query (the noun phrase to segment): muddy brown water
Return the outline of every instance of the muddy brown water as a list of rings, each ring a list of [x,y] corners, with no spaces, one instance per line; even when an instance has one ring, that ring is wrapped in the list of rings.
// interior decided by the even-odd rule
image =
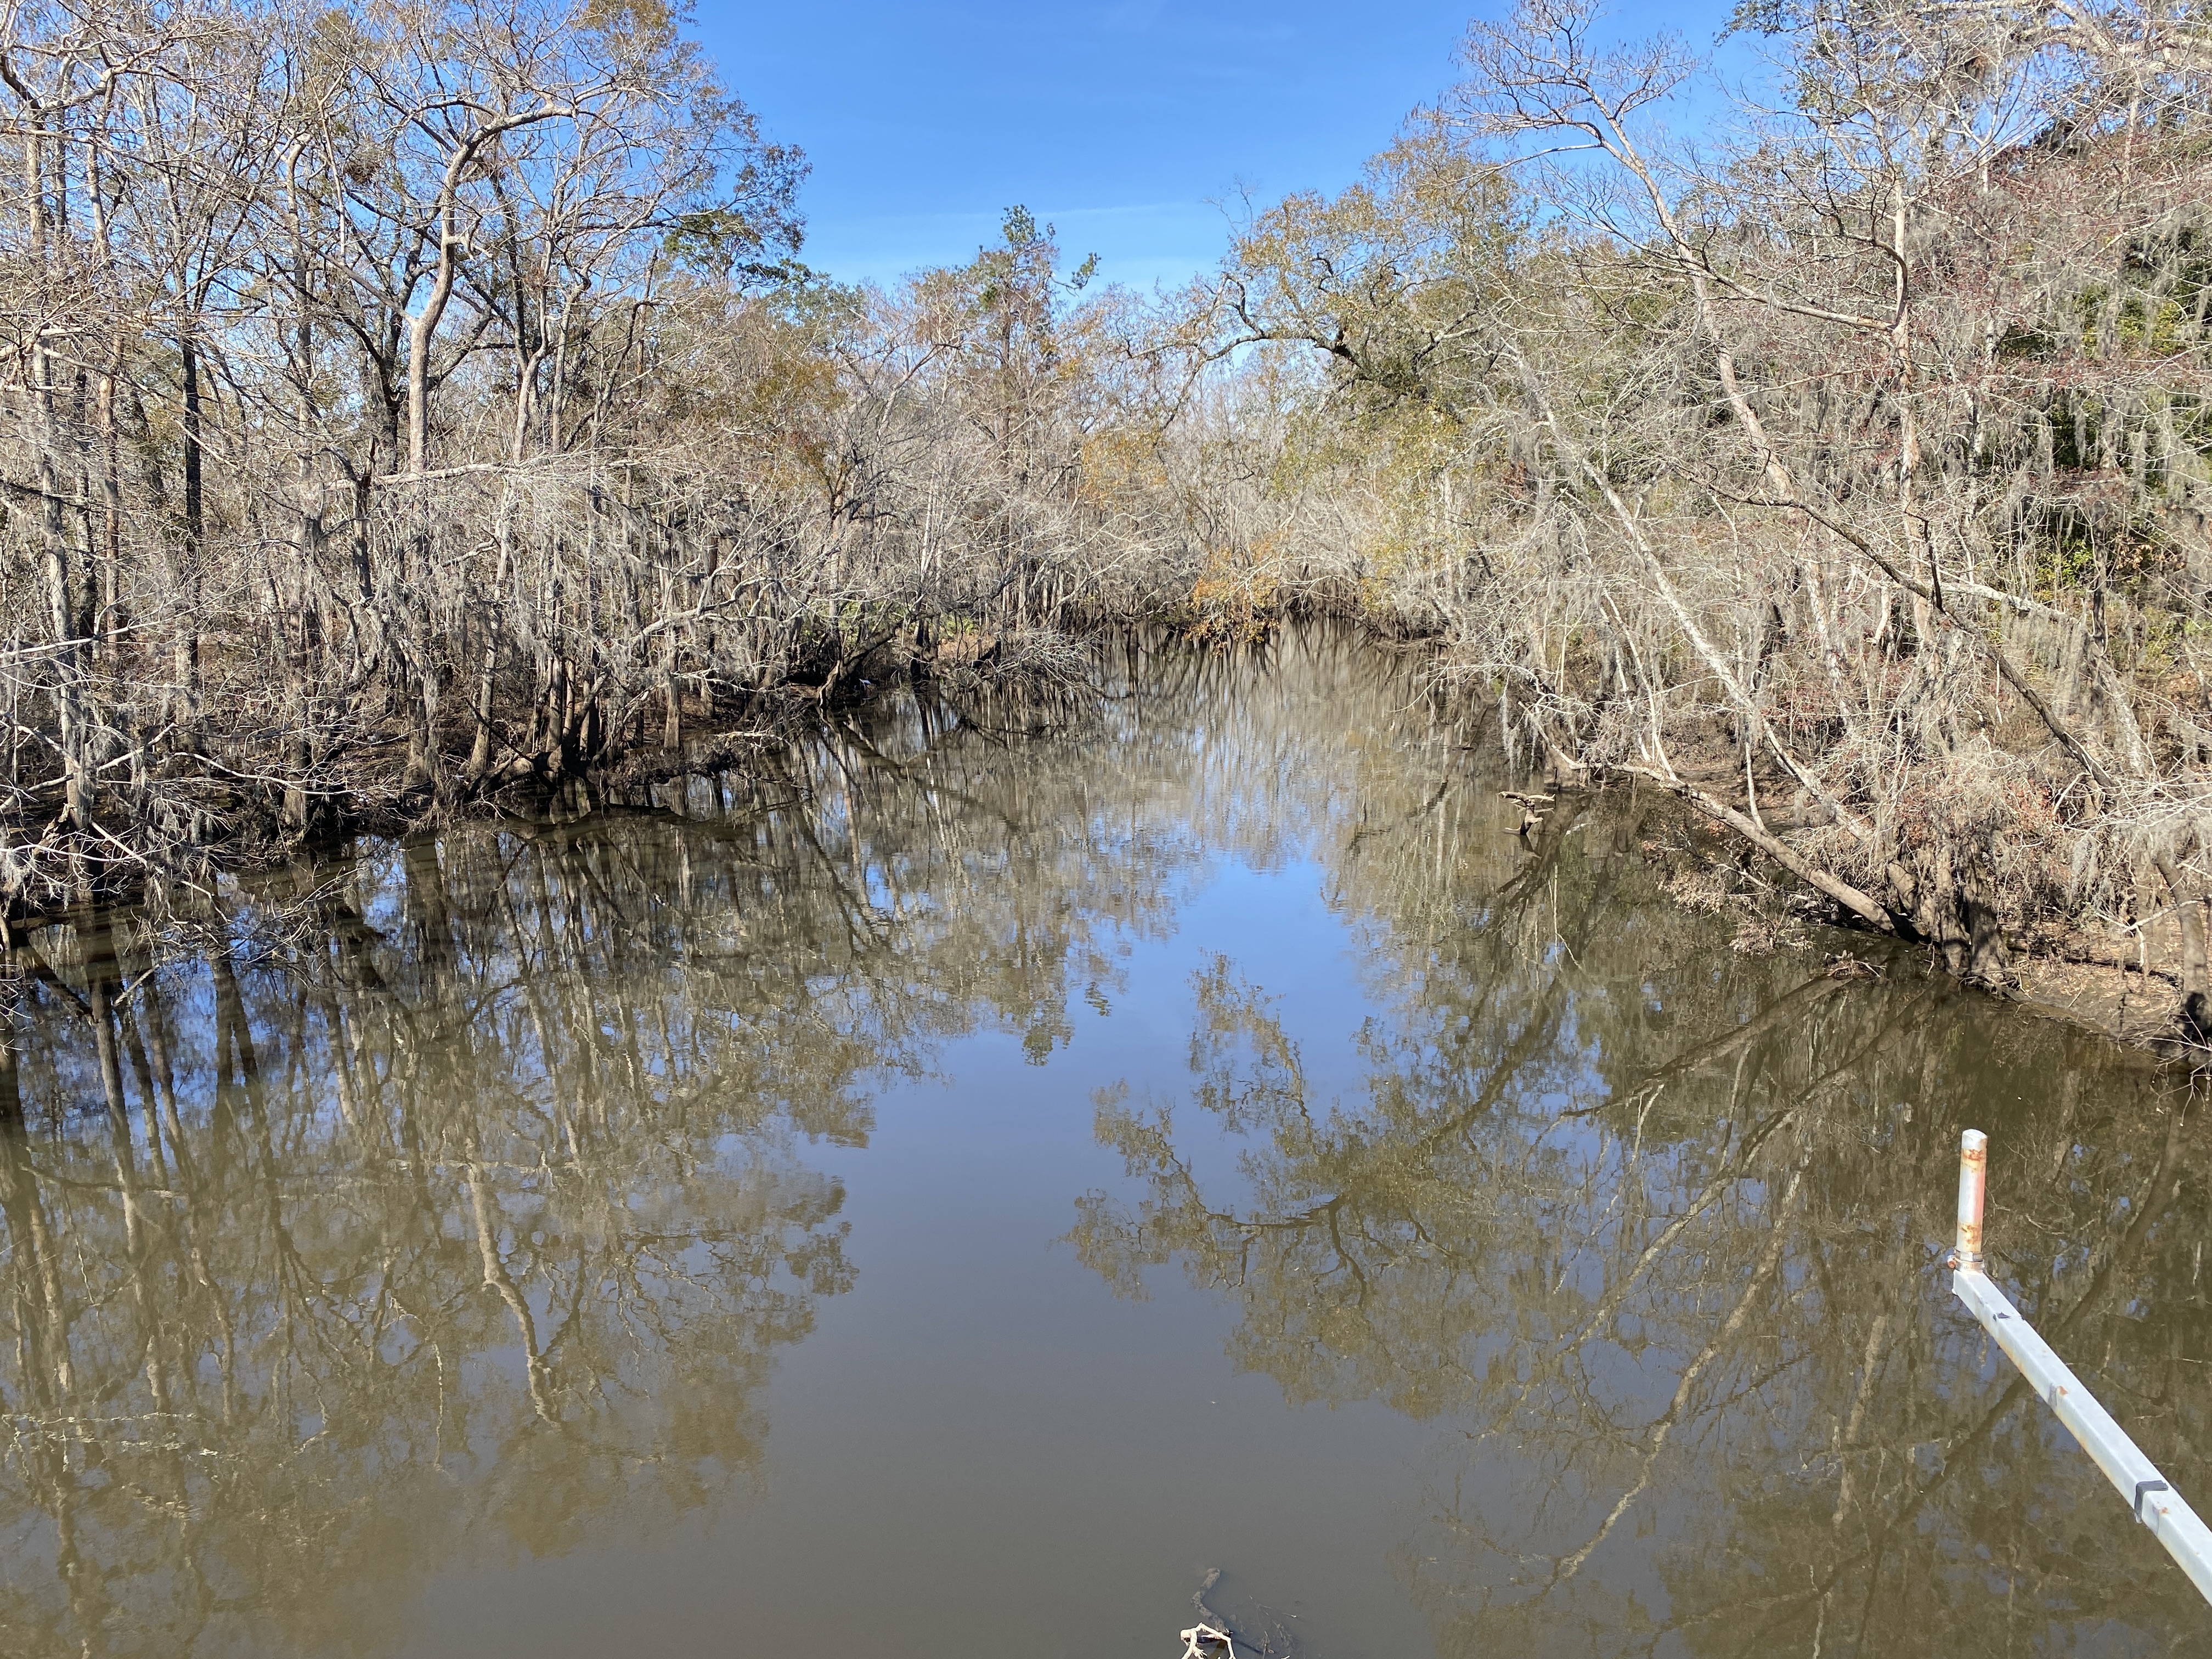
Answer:
[[[1395,659],[1310,632],[1242,655],[1118,652],[1109,701],[1050,729],[1029,704],[889,708],[799,747],[753,775],[665,786],[652,806],[356,852],[240,896],[231,925],[150,942],[128,915],[44,933],[15,965],[18,1133],[0,1136],[0,1652],[20,1656],[1174,1656],[1197,1589],[1253,1643],[1314,1656],[2212,1653],[2206,1607],[1947,1296],[1939,1267],[1961,1127],[1990,1132],[1994,1270],[2188,1497],[2212,1509],[2205,1115],[2174,1072],[1925,976],[1903,958],[1874,981],[1826,975],[1836,934],[1757,955],[1731,915],[1686,911],[1660,890],[1651,853],[1686,831],[1660,804],[1618,794],[1563,804],[1528,842],[1513,836],[1493,741],[1438,722]]]

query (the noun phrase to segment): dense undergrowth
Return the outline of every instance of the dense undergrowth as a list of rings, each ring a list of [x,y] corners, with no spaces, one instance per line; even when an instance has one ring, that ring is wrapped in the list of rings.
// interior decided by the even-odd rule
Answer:
[[[44,0],[7,7],[0,73],[19,143],[0,216],[0,325],[11,345],[0,429],[0,617],[7,672],[0,909],[20,918],[115,885],[200,881],[216,860],[277,854],[320,836],[538,800],[581,778],[723,762],[793,720],[906,678],[1083,681],[1085,635],[1147,621],[1224,640],[1322,611],[1425,646],[1455,693],[1496,710],[1509,752],[1565,784],[1631,777],[1674,792],[1856,925],[1929,945],[1959,975],[2003,985],[2023,949],[2128,963],[2174,980],[2185,1033],[2207,1025],[2208,585],[2208,35],[2194,16],[2140,5],[1957,8],[1896,0],[1747,0],[1734,27],[1769,50],[1767,93],[1725,110],[1680,42],[1618,43],[1583,0],[1531,0],[1468,33],[1465,82],[1413,118],[1357,187],[1255,210],[1208,280],[1149,297],[1102,286],[1021,209],[972,262],[882,289],[840,288],[801,264],[800,156],[766,138],[656,0],[380,0],[307,11],[237,0],[147,6]]]

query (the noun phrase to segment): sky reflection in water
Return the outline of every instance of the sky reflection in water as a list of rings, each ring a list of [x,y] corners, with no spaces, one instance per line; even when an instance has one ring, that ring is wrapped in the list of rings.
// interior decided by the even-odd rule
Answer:
[[[230,933],[167,939],[161,969],[128,916],[47,934],[17,963],[18,1135],[0,1137],[1,1650],[11,1654],[1167,1654],[1205,1568],[1225,1569],[1213,1605],[1311,1655],[2203,1651],[2202,1603],[1942,1294],[1936,1265],[1959,1127],[1990,1130],[1998,1269],[2067,1357],[2199,1504],[2208,1497],[2203,1137],[2171,1076],[1894,964],[1880,983],[1826,978],[1821,945],[1759,957],[1662,895],[1652,860],[1690,832],[1657,803],[1613,796],[1557,810],[1531,844],[1510,835],[1489,740],[1437,720],[1395,659],[1322,632],[1241,655],[1116,652],[1097,707],[902,708],[833,732],[752,781],[703,780],[573,823],[469,831],[289,878]],[[265,925],[287,897],[310,926]]]

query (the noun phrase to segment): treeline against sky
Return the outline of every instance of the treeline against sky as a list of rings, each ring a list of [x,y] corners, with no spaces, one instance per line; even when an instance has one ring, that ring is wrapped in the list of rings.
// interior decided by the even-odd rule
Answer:
[[[1047,234],[1014,216],[1006,247],[890,297],[835,290],[797,265],[799,155],[769,143],[679,30],[682,15],[644,1],[288,6],[14,6],[0,22],[12,147],[0,292],[6,334],[4,576],[9,900],[34,908],[111,866],[187,872],[209,843],[290,836],[568,778],[643,744],[681,749],[687,726],[726,726],[765,691],[831,696],[884,647],[933,649],[944,631],[988,622],[994,658],[1061,662],[1038,628],[1076,605],[1127,604],[1118,561],[1152,537],[1150,498],[1124,501],[1103,459],[1077,454],[1119,388],[1062,300]]]
[[[1506,744],[1566,780],[1635,775],[1680,793],[1844,916],[1936,946],[1956,972],[2002,982],[2022,945],[2134,963],[2175,979],[2193,1024],[2206,1012],[2205,371],[2206,30],[2159,7],[1746,3],[1734,27],[1768,52],[1774,72],[1725,108],[1680,42],[1622,46],[1583,0],[1534,0],[1468,30],[1463,82],[1412,118],[1353,189],[1255,209],[1208,280],[1151,299],[1100,288],[1020,209],[976,260],[884,290],[841,289],[804,267],[798,155],[771,142],[653,1],[120,6],[73,2],[9,8],[0,77],[13,137],[0,242],[0,324],[10,345],[0,422],[9,909],[35,912],[116,875],[191,876],[210,855],[534,793],[599,769],[687,767],[796,703],[856,696],[902,673],[1083,675],[1075,635],[1139,617],[1232,635],[1300,608],[1344,611],[1433,645],[1437,672],[1503,713]]]

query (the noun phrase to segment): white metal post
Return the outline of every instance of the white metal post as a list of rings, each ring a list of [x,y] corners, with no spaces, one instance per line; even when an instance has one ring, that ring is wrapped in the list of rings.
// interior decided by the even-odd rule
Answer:
[[[2150,1528],[2207,1600],[2212,1601],[2212,1533],[1982,1269],[1987,1138],[1978,1131],[1966,1130],[1962,1139],[1958,1222],[1952,1289],[2129,1503],[2136,1518]]]

